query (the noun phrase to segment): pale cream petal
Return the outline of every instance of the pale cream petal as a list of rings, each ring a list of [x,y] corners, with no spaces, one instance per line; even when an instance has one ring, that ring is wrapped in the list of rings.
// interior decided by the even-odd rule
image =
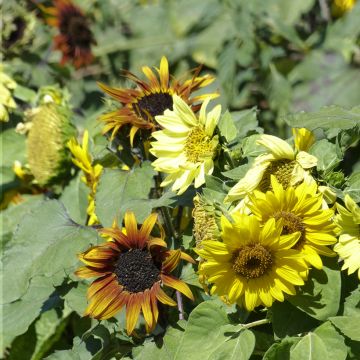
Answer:
[[[263,134],[265,135],[261,135],[259,140],[257,140],[257,143],[265,147],[273,154],[276,159],[285,159],[294,160],[295,158],[295,153],[292,147],[285,141],[275,136],[269,135]]]

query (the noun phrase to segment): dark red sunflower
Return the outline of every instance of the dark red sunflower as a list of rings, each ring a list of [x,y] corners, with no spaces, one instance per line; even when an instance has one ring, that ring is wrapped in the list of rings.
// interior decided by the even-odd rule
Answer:
[[[201,66],[194,70],[192,78],[184,81],[175,79],[169,75],[169,66],[166,57],[162,57],[160,64],[160,68],[155,68],[155,72],[147,66],[143,66],[142,70],[146,77],[148,82],[142,80],[132,73],[127,71],[125,73],[125,77],[133,82],[138,86],[134,89],[124,88],[113,88],[103,84],[99,83],[100,88],[123,105],[123,107],[115,111],[105,114],[100,117],[101,121],[105,122],[103,133],[111,132],[112,139],[123,125],[131,124],[130,137],[131,144],[138,129],[154,130],[159,127],[155,118],[158,115],[162,115],[166,109],[172,110],[173,104],[172,94],[175,94],[182,98],[195,112],[199,109],[204,98],[214,98],[219,95],[216,93],[204,94],[191,97],[192,93],[210,84],[214,81],[214,77],[208,75],[202,76],[198,76]]]
[[[91,45],[96,43],[89,26],[87,19],[80,8],[75,5],[69,0],[54,0],[54,7],[46,8],[42,8],[47,15],[47,23],[58,28],[60,33],[54,38],[54,47],[62,52],[61,64],[68,62],[72,62],[75,67],[78,68],[90,64],[93,60],[93,55],[91,51]]]
[[[120,229],[116,226],[112,228],[104,228],[99,231],[104,235],[109,236],[112,240],[97,246],[92,247],[78,256],[86,266],[79,268],[75,274],[82,278],[98,277],[89,287],[87,295],[89,303],[84,315],[99,319],[107,319],[113,316],[126,305],[126,324],[128,335],[133,332],[141,311],[144,317],[147,332],[152,332],[158,320],[158,310],[157,301],[174,307],[177,303],[162,290],[164,285],[174,288],[193,300],[192,292],[185,283],[169,274],[176,268],[181,259],[194,262],[192,258],[179,250],[167,250],[163,232],[160,237],[152,237],[150,234],[157,220],[157,214],[151,214],[144,222],[139,230],[134,213],[127,212],[124,219],[125,229]]]

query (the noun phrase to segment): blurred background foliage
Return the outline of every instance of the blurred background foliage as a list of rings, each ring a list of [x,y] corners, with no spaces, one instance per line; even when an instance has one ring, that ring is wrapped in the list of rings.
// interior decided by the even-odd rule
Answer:
[[[73,120],[80,133],[87,128],[93,140],[92,149],[95,159],[103,162],[112,161],[98,118],[110,105],[97,85],[99,81],[112,86],[133,86],[121,75],[124,69],[139,75],[142,66],[158,66],[163,54],[168,58],[171,72],[174,76],[182,75],[202,63],[202,73],[209,73],[217,77],[210,90],[218,90],[221,96],[215,100],[231,111],[234,118],[245,115],[242,110],[251,110],[249,121],[253,121],[257,115],[258,126],[266,132],[285,138],[289,137],[290,131],[284,119],[287,113],[303,111],[318,111],[322,106],[335,105],[351,108],[360,105],[360,1],[349,12],[337,13],[331,0],[208,0],[204,1],[182,0],[144,1],[124,0],[92,0],[75,2],[86,14],[96,42],[93,47],[94,61],[87,67],[76,69],[70,64],[60,66],[61,53],[53,50],[52,39],[58,31],[46,24],[37,3],[51,7],[51,1],[6,0],[1,4],[2,62],[0,70],[0,94],[2,98],[2,117],[0,138],[3,150],[0,164],[2,200],[21,185],[13,170],[14,161],[26,163],[26,144],[22,135],[14,131],[18,124],[24,122],[24,113],[39,102],[39,88],[48,85],[56,85],[66,90],[73,110]],[[99,325],[89,319],[80,319],[79,314],[84,307],[86,287],[79,282],[64,289],[59,279],[53,284],[56,290],[43,306],[41,315],[37,316],[37,306],[42,303],[41,291],[45,283],[34,283],[33,291],[39,297],[39,304],[24,297],[13,306],[5,309],[9,326],[4,346],[7,359],[41,359],[57,350],[63,350],[51,355],[51,359],[105,359],[127,354],[132,345],[139,345],[133,355],[138,359],[152,359],[158,356],[155,347],[132,340],[123,333],[114,338],[115,323],[110,320]],[[38,207],[40,196],[34,187],[25,191],[24,199],[28,200],[19,207],[9,207],[3,214],[2,247],[6,247],[20,218],[30,211],[42,212]],[[60,195],[73,220],[85,224],[87,191],[77,175]],[[83,239],[93,236],[90,230],[68,228],[63,222],[64,210],[51,203],[36,223],[24,224],[16,238],[25,238],[28,229],[44,226],[44,233],[52,231],[46,225],[49,215],[70,238],[77,231],[84,231]],[[345,170],[348,174],[360,169],[358,145],[347,154]],[[258,351],[265,351],[274,340],[264,333],[257,341]],[[182,277],[199,287],[196,277],[190,267],[184,267]],[[200,310],[198,316],[211,317],[212,311],[223,321],[225,311],[209,307],[205,316]],[[164,340],[175,348],[174,339],[178,334],[179,328],[172,328]],[[75,246],[60,253],[65,257],[77,251]],[[183,237],[187,249],[192,238],[189,233]],[[42,266],[47,257],[42,253],[37,262]],[[176,310],[171,309],[168,317],[177,318]],[[294,319],[304,319],[304,313],[294,314]],[[284,333],[290,336],[301,330],[295,329]],[[100,216],[107,218],[106,206]],[[61,268],[55,264],[52,274]],[[252,342],[244,335],[244,343]],[[120,313],[118,321],[125,323]],[[107,178],[112,182],[111,174],[107,173]],[[38,241],[45,244],[46,237]],[[59,311],[55,304],[61,304]]]

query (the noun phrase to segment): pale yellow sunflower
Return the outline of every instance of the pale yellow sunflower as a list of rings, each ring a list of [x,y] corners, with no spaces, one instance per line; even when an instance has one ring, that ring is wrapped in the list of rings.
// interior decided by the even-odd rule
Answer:
[[[158,141],[151,142],[151,147],[150,151],[157,159],[152,164],[157,171],[169,174],[160,185],[165,187],[173,182],[172,190],[177,191],[178,194],[182,194],[194,182],[196,189],[205,183],[205,175],[213,173],[214,165],[213,160],[216,154],[219,143],[218,136],[213,134],[219,119],[221,111],[220,105],[218,105],[210,112],[206,114],[206,108],[211,98],[207,98],[203,103],[198,118],[194,113],[190,107],[177,95],[173,95],[173,110],[166,110],[163,116],[156,116],[156,120],[164,129],[153,133],[153,137]]]
[[[256,190],[249,196],[250,200],[248,206],[253,214],[258,218],[261,224],[265,224],[268,219],[282,220],[283,227],[282,234],[289,234],[297,232],[302,233],[298,240],[294,245],[294,248],[300,251],[303,256],[305,261],[318,269],[322,269],[322,261],[319,255],[331,256],[335,255],[333,251],[326,246],[336,244],[336,226],[333,221],[334,211],[331,209],[322,209],[323,195],[317,191],[317,186],[315,182],[304,182],[295,188],[289,187],[285,190],[275,177],[271,176],[272,191],[268,191],[264,193]]]
[[[276,223],[274,218],[269,219],[263,227],[254,215],[239,214],[233,214],[232,224],[224,215],[221,219],[222,232],[221,237],[223,242],[210,240],[204,240],[201,244],[202,248],[194,250],[205,260],[199,268],[199,274],[204,276],[208,282],[213,284],[211,288],[211,294],[217,294],[225,299],[230,303],[237,303],[250,311],[260,305],[271,306],[274,300],[284,301],[284,294],[295,295],[296,291],[295,286],[300,286],[304,284],[304,280],[301,275],[307,268],[299,251],[292,249],[302,234],[298,232],[281,236],[282,226]]]
[[[293,147],[283,140],[275,136],[269,135],[261,135],[257,143],[265,147],[267,152],[257,157],[252,166],[245,175],[229,192],[224,202],[231,202],[245,198],[247,194],[255,190],[267,191],[271,188],[270,177],[273,174],[281,184],[285,187],[297,185],[309,176],[308,170],[317,165],[317,158],[311,155],[307,152],[315,140],[313,134],[305,128],[301,129],[293,129],[294,141]]]
[[[348,194],[345,197],[345,204],[346,208],[337,203],[337,209],[339,213],[336,217],[336,222],[340,229],[340,233],[339,242],[335,245],[334,249],[339,255],[344,262],[341,270],[348,270],[349,275],[357,271],[359,280],[360,280],[360,208]]]

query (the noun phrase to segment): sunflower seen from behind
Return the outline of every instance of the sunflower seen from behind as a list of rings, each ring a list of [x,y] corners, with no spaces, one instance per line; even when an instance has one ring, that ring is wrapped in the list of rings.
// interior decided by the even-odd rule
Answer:
[[[193,263],[192,258],[179,250],[167,250],[162,230],[160,238],[150,236],[157,219],[157,214],[152,214],[147,218],[139,229],[134,213],[126,212],[124,219],[125,229],[120,229],[115,225],[111,228],[100,229],[100,233],[112,239],[98,246],[94,246],[79,255],[79,259],[86,265],[76,271],[77,276],[83,278],[96,278],[88,288],[87,296],[89,303],[84,315],[99,319],[109,319],[126,306],[126,326],[128,335],[132,333],[137,323],[140,313],[143,315],[148,333],[152,331],[157,323],[159,313],[157,301],[174,307],[177,303],[163,291],[164,285],[179,291],[189,298],[193,300],[192,292],[186,284],[170,274],[177,266],[182,259]]]
[[[343,260],[342,270],[347,270],[349,275],[357,271],[358,277],[360,281],[360,208],[350,196],[346,193],[345,198],[345,207],[339,204],[336,204],[338,212],[335,219],[340,231],[339,242],[334,246],[334,250],[338,253],[339,257]]]
[[[115,88],[99,83],[100,88],[106,93],[119,102],[123,106],[119,109],[105,114],[99,118],[106,124],[103,129],[103,133],[111,132],[111,139],[125,125],[131,125],[129,134],[131,144],[133,144],[133,140],[136,133],[139,129],[154,131],[158,126],[155,120],[155,116],[162,115],[166,109],[173,110],[173,95],[176,94],[181,98],[196,111],[199,109],[201,101],[206,97],[216,97],[219,95],[215,93],[192,96],[192,93],[212,83],[214,79],[211,75],[199,76],[200,67],[195,70],[191,79],[185,80],[178,80],[169,75],[169,66],[166,57],[162,57],[160,64],[160,68],[155,68],[155,72],[148,66],[142,67],[142,71],[147,79],[147,81],[142,80],[134,74],[128,71],[125,72],[125,77],[136,84],[136,88]]]
[[[205,183],[205,175],[213,173],[214,165],[214,159],[216,155],[219,144],[218,135],[214,134],[221,112],[220,104],[206,114],[206,108],[211,98],[207,98],[203,103],[198,116],[196,116],[190,107],[179,96],[173,95],[173,110],[166,110],[163,116],[157,116],[156,120],[162,126],[163,130],[154,132],[153,137],[157,140],[151,143],[150,153],[157,158],[152,164],[157,171],[168,174],[161,184],[162,187],[172,184],[172,190],[177,192],[178,195],[184,193],[193,182],[196,189]]]
[[[283,294],[296,295],[295,286],[300,286],[304,284],[304,278],[299,274],[307,269],[300,252],[292,248],[301,236],[300,232],[281,236],[282,228],[273,218],[268,220],[263,227],[255,216],[237,213],[232,215],[232,223],[223,215],[221,219],[221,241],[205,240],[201,243],[202,248],[194,250],[204,261],[199,267],[199,274],[207,279],[208,283],[212,284],[211,294],[216,294],[224,298],[230,303],[236,303],[250,311],[261,304],[269,308],[275,300],[282,302],[285,298]]]

